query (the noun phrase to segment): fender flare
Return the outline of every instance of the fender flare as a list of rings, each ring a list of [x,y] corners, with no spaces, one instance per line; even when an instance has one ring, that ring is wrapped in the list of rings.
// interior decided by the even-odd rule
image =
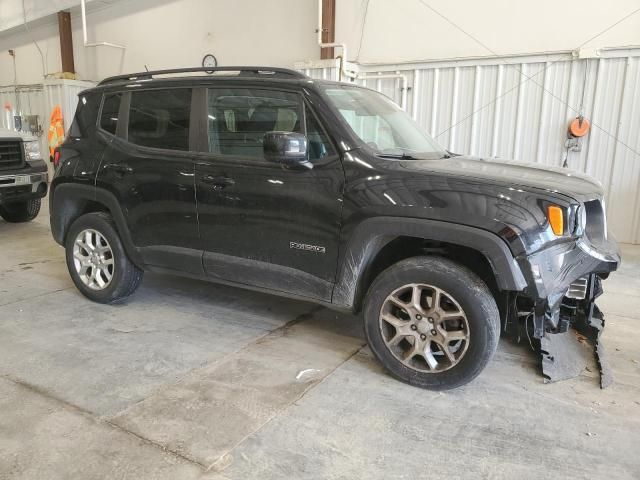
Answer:
[[[378,217],[365,220],[356,227],[347,244],[338,273],[332,297],[332,303],[352,308],[355,304],[359,281],[367,266],[384,246],[394,239],[403,236],[445,242],[474,249],[485,256],[494,273],[497,285],[500,290],[521,291],[527,287],[527,282],[516,260],[504,240],[495,234],[479,228],[440,221],[410,218]]]
[[[59,244],[64,246],[65,238],[70,226],[76,218],[83,213],[81,207],[84,202],[94,202],[103,205],[110,213],[116,225],[122,243],[130,260],[140,268],[143,264],[142,258],[131,237],[121,206],[114,194],[106,190],[90,185],[85,185],[70,183],[64,183],[56,186],[51,193],[50,216],[51,229],[54,240]]]

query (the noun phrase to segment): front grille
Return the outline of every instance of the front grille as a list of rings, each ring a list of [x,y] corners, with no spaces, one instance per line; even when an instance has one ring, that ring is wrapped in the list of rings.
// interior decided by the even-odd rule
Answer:
[[[588,277],[581,277],[575,281],[570,285],[568,290],[565,296],[573,299],[582,300],[586,298],[587,289],[588,285]]]
[[[12,168],[21,167],[24,165],[24,159],[22,149],[22,141],[0,141],[0,170],[4,170]]]

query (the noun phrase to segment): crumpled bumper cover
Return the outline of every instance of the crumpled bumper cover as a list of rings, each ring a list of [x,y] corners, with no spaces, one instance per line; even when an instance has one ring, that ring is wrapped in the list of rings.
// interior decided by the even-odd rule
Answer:
[[[528,294],[534,301],[534,337],[540,340],[543,373],[547,381],[556,381],[574,377],[580,374],[590,362],[590,358],[594,353],[600,369],[602,389],[612,383],[612,377],[606,359],[600,335],[604,326],[604,317],[596,305],[595,300],[602,292],[602,279],[618,268],[621,260],[618,245],[612,237],[608,236],[606,241],[595,247],[583,240],[555,245],[531,255],[525,261],[530,277]],[[584,299],[573,299],[566,296],[570,286],[579,279],[585,280],[587,284]]]
[[[614,239],[609,236],[607,242],[595,248],[583,240],[554,245],[526,257],[525,271],[528,271],[530,277],[528,292],[529,296],[534,299],[535,307],[534,337],[541,338],[547,330],[555,331],[558,327],[560,307],[567,292],[572,283],[579,279],[595,274],[605,278],[610,273],[617,270],[621,260],[618,246]]]
[[[584,300],[573,302],[568,305],[563,305],[564,312],[561,312],[561,321],[566,323],[567,329],[563,331],[554,333],[545,332],[544,336],[540,338],[540,350],[543,374],[546,382],[553,382],[576,377],[591,364],[594,355],[600,371],[600,388],[605,388],[613,383],[613,376],[606,357],[603,341],[600,337],[605,325],[604,316],[595,303],[595,299],[602,293],[601,280],[597,275],[593,274],[589,276],[587,294]]]

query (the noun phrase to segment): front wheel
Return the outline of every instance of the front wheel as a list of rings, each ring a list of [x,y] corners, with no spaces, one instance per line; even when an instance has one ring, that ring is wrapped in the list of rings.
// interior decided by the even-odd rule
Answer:
[[[424,256],[406,259],[388,268],[375,279],[366,296],[364,310],[365,333],[372,352],[390,373],[404,382],[427,389],[442,390],[454,388],[470,382],[483,370],[496,350],[499,337],[500,325],[499,313],[494,298],[484,282],[469,269],[445,258]]]
[[[22,202],[16,202],[0,205],[0,215],[6,222],[17,223],[27,222],[36,218],[41,208],[41,199],[38,198]]]

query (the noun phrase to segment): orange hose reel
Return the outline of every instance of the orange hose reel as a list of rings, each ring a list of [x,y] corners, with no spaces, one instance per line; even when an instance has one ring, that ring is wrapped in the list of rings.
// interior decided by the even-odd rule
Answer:
[[[585,136],[589,132],[590,126],[589,121],[585,118],[579,116],[572,120],[569,126],[568,132],[571,137],[577,138]]]

